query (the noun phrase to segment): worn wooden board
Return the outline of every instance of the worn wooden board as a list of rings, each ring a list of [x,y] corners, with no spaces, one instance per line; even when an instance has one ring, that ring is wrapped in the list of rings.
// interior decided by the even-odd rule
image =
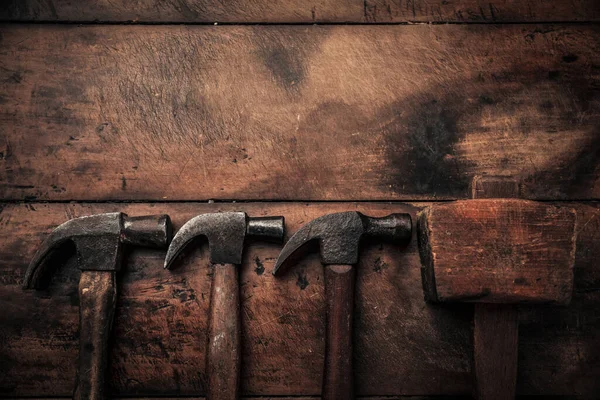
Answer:
[[[473,175],[507,175],[523,179],[522,196],[537,199],[596,199],[600,197],[600,95],[600,27],[593,25],[308,26],[110,26],[0,25],[0,198],[54,200],[410,200],[468,198]]]
[[[210,0],[181,0],[173,1],[151,0],[138,0],[133,4],[125,0],[104,0],[89,2],[75,2],[68,0],[6,0],[4,8],[0,8],[0,20],[29,21],[128,22],[197,23],[298,23],[359,22],[366,20],[363,0],[337,0],[305,1],[283,0],[267,1],[245,0],[226,1]],[[586,0],[577,0],[585,7]]]
[[[600,17],[600,5],[596,2],[574,1],[543,1],[527,0],[523,1],[513,0],[487,1],[447,0],[365,0],[365,20],[372,22],[385,23],[414,22],[446,22],[469,23],[520,22],[561,21],[597,21]]]
[[[502,0],[487,1],[477,0],[409,0],[348,0],[296,1],[290,0],[264,1],[238,0],[234,1],[196,0],[163,1],[157,0],[138,0],[133,4],[125,0],[104,0],[89,2],[76,2],[69,0],[5,0],[0,8],[0,19],[17,21],[122,22],[159,22],[202,23],[224,22],[231,23],[325,23],[329,22],[380,23],[431,22],[491,23],[495,22],[596,21],[600,19],[600,7],[595,0],[574,0],[570,1]]]
[[[72,389],[77,348],[77,272],[67,267],[60,269],[49,289],[41,292],[23,292],[20,286],[26,265],[39,243],[53,227],[71,217],[100,212],[122,210],[132,215],[169,212],[177,228],[197,213],[224,210],[245,210],[251,215],[285,215],[289,236],[311,219],[324,213],[356,209],[371,215],[408,211],[415,215],[423,204],[345,203],[290,203],[68,204],[31,204],[6,205],[0,215],[0,338],[0,393],[5,396],[68,396]],[[358,395],[467,395],[471,392],[472,309],[470,305],[427,306],[423,300],[418,253],[415,239],[405,250],[387,245],[365,245],[358,268],[355,325],[355,363]],[[119,294],[111,354],[110,381],[113,394],[125,396],[162,395],[202,395],[204,391],[204,350],[209,287],[206,246],[188,253],[180,268],[170,272],[162,269],[164,253],[139,249],[129,255],[119,279]],[[323,363],[325,320],[323,270],[316,255],[305,258],[296,268],[279,279],[270,274],[279,247],[256,242],[247,248],[242,268],[243,344],[242,391],[244,395],[319,396]],[[518,394],[594,396],[600,389],[600,352],[598,334],[600,327],[600,274],[598,268],[600,224],[598,203],[568,203],[578,210],[579,228],[574,299],[569,307],[526,307],[521,311]]]

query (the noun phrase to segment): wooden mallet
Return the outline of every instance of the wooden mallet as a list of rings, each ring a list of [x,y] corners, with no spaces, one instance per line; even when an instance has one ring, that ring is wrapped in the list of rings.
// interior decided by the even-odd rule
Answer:
[[[516,388],[518,327],[517,304],[542,304],[565,305],[570,302],[572,294],[576,236],[576,212],[571,208],[518,199],[476,199],[437,204],[423,210],[418,216],[417,229],[422,268],[422,280],[426,301],[434,303],[459,302],[475,302],[474,346],[475,397],[481,399],[514,399]]]

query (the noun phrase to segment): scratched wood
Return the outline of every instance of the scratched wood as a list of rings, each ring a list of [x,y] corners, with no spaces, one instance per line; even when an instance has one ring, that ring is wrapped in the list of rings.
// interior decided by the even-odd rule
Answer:
[[[556,207],[545,203],[514,199],[481,199],[442,203],[420,212],[418,234],[423,265],[424,287],[427,298],[433,302],[474,302],[507,304],[540,303],[569,304],[573,289],[573,268],[576,240],[576,212],[568,207]]]
[[[133,215],[169,212],[177,229],[196,213],[243,209],[251,215],[285,215],[289,236],[308,221],[324,213],[355,209],[378,217],[393,212],[410,212],[414,217],[423,204],[343,203],[245,203],[63,204],[33,203],[5,205],[0,217],[0,360],[0,393],[4,396],[69,396],[72,391],[78,345],[78,273],[71,262],[59,270],[47,291],[24,292],[20,287],[26,265],[45,235],[68,218],[94,213],[121,210]],[[423,300],[418,252],[415,239],[406,249],[377,244],[364,246],[357,270],[355,328],[355,363],[357,395],[365,396],[437,395],[467,396],[471,393],[472,305],[427,305]],[[119,280],[119,294],[111,346],[110,391],[116,396],[202,396],[205,388],[205,348],[210,285],[206,246],[188,252],[177,270],[167,271],[162,268],[164,252],[138,249],[127,256]],[[242,395],[315,396],[320,395],[324,352],[325,312],[323,269],[316,254],[305,258],[281,278],[270,275],[279,247],[258,242],[247,247],[240,275],[243,329]],[[600,272],[597,267],[600,250],[595,244],[600,238],[600,213],[597,203],[566,203],[577,209],[579,222],[573,302],[567,307],[522,307],[520,319],[519,368],[519,395],[578,395],[593,398],[600,390],[600,350],[597,332],[600,328]]]
[[[365,9],[363,0],[331,0],[309,1],[283,0],[270,1],[244,0],[227,1],[211,0],[137,0],[134,4],[126,0],[102,0],[90,2],[75,2],[68,0],[5,0],[7,3],[4,8],[0,8],[0,19],[18,21],[71,21],[146,22],[211,23],[217,22],[236,23],[305,23],[328,22],[359,22],[365,20]],[[577,0],[585,7],[586,0]]]
[[[507,175],[522,179],[522,197],[537,199],[600,199],[600,101],[600,27],[596,25],[530,25],[306,26],[147,26],[0,25],[0,198],[52,200],[412,200],[470,198],[469,184],[474,175]]]
[[[535,1],[501,0],[497,1],[439,0],[366,0],[364,6],[365,21],[381,23],[416,22],[447,22],[470,23],[521,22],[556,21],[597,21],[600,17],[600,6],[598,2],[590,1]]]
[[[104,0],[89,2],[77,2],[69,0],[5,0],[0,10],[0,19],[17,21],[122,22],[157,22],[208,23],[217,22],[240,23],[283,23],[351,22],[360,23],[436,22],[484,23],[505,22],[570,21],[596,21],[600,19],[600,7],[595,0],[547,1],[525,0],[521,1],[509,0],[484,1],[480,0],[351,0],[295,1],[291,0],[263,1],[238,0],[234,1],[200,0],[179,0],[175,1],[139,0],[133,4],[125,0]]]

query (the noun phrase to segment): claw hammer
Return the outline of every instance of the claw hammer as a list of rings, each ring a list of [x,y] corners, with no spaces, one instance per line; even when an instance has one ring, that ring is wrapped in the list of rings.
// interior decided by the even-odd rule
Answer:
[[[239,398],[241,359],[241,339],[239,281],[239,267],[242,262],[242,255],[246,237],[258,237],[282,242],[284,235],[284,217],[249,217],[245,212],[225,212],[199,215],[186,222],[174,237],[169,247],[165,261],[165,269],[171,268],[177,258],[192,240],[200,236],[209,240],[210,261],[214,267],[214,272],[211,292],[207,354],[207,373],[208,377],[207,400],[234,400]]]
[[[72,249],[68,244],[75,244],[78,266],[81,271],[79,286],[80,318],[80,344],[78,368],[73,399],[78,400],[102,400],[106,398],[105,376],[108,354],[107,344],[111,329],[117,298],[116,273],[121,269],[124,245],[162,248],[167,246],[171,237],[171,225],[169,217],[165,215],[130,217],[123,213],[117,212],[82,217],[70,220],[57,227],[45,240],[34,256],[25,274],[24,289],[41,289],[47,286],[49,274],[53,269],[49,262],[54,254]]]
[[[273,273],[275,275],[279,274],[305,252],[310,249],[310,244],[320,244],[321,261],[325,268],[325,282],[327,317],[325,367],[323,381],[322,398],[326,400],[350,400],[354,398],[354,390],[352,360],[353,322],[355,267],[358,261],[359,243],[365,236],[398,244],[405,244],[409,242],[412,234],[412,222],[409,214],[393,214],[379,218],[370,217],[358,212],[351,211],[325,215],[314,220],[305,225],[290,238],[279,255]]]

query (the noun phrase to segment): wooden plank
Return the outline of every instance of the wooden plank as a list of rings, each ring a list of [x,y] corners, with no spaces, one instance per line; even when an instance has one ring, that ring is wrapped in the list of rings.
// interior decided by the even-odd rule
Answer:
[[[68,396],[72,390],[77,352],[77,287],[78,273],[68,266],[59,269],[48,291],[25,292],[19,287],[28,261],[44,236],[65,219],[86,214],[122,210],[132,215],[169,212],[177,228],[197,213],[225,210],[245,210],[251,215],[285,215],[289,236],[308,221],[324,213],[355,209],[377,216],[393,212],[410,212],[414,216],[423,204],[335,203],[268,203],[40,204],[7,204],[0,215],[0,338],[0,386],[3,396]],[[356,388],[360,396],[405,395],[467,395],[471,392],[472,310],[471,305],[427,305],[423,300],[418,253],[415,239],[406,250],[387,245],[366,244],[357,271],[355,330]],[[138,249],[129,255],[119,279],[119,296],[113,333],[109,380],[114,396],[179,395],[191,396],[204,394],[204,350],[209,287],[206,246],[189,252],[179,269],[165,272],[162,267],[164,253]],[[247,248],[241,272],[243,344],[242,391],[244,395],[285,396],[319,396],[323,363],[325,318],[323,270],[316,253],[302,260],[299,266],[279,280],[270,275],[279,247],[256,242]],[[526,308],[521,316],[519,395],[595,395],[600,389],[600,363],[597,357],[597,333],[600,328],[600,273],[597,266],[600,248],[594,245],[600,238],[599,208],[597,203],[568,203],[579,211],[579,227],[575,295],[570,307]]]
[[[173,1],[151,0],[139,0],[132,4],[126,0],[103,0],[83,3],[66,0],[7,0],[7,4],[0,11],[0,20],[24,21],[79,22],[151,22],[174,23],[295,23],[360,22],[365,20],[364,0],[335,0],[305,1],[285,0],[267,1],[245,0],[228,1],[208,0],[181,0]],[[585,0],[576,0],[585,4]]]
[[[531,0],[520,1],[510,0],[484,1],[454,0],[416,0],[412,1],[392,0],[365,0],[365,19],[370,22],[387,23],[412,22],[447,22],[470,23],[521,22],[568,21],[596,21],[600,19],[600,7],[597,2],[577,1],[573,2],[559,1],[548,2]]]
[[[411,1],[391,0],[333,0],[301,2],[291,0],[263,1],[240,0],[234,1],[198,0],[163,1],[157,0],[140,0],[133,5],[125,0],[106,0],[82,3],[68,0],[6,0],[0,10],[0,19],[13,21],[90,22],[146,22],[211,23],[216,22],[239,23],[321,23],[325,22],[386,23],[429,22],[490,23],[497,22],[598,21],[600,17],[600,8],[595,0],[584,0],[544,2],[533,0],[516,1],[506,0],[483,1],[479,0],[415,0]]]
[[[3,25],[0,49],[0,198],[16,200],[228,200],[413,200],[470,198],[469,185],[474,175],[507,175],[522,179],[522,197],[537,199],[600,199],[600,101],[600,27],[595,25],[409,26],[226,26],[105,26]]]

